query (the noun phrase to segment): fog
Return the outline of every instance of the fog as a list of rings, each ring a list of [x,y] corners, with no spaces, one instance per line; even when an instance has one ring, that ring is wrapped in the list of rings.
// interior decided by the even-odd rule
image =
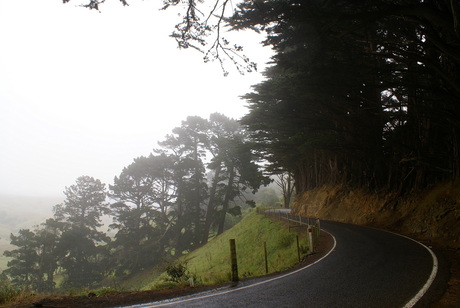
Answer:
[[[62,197],[65,186],[71,186],[80,175],[89,175],[109,185],[115,176],[136,157],[149,154],[159,141],[190,114],[208,117],[210,113],[219,112],[236,119],[246,113],[245,103],[238,97],[250,91],[250,86],[262,80],[261,72],[271,53],[269,49],[261,47],[259,43],[264,38],[251,33],[238,33],[233,37],[236,42],[245,46],[245,54],[259,64],[259,72],[242,76],[227,63],[231,75],[224,77],[218,62],[204,64],[201,53],[191,50],[179,50],[170,35],[178,18],[178,10],[160,11],[162,1],[131,1],[130,7],[124,7],[117,1],[108,1],[102,8],[102,13],[77,7],[78,0],[65,5],[60,1],[13,0],[0,0],[0,99],[0,194]]]

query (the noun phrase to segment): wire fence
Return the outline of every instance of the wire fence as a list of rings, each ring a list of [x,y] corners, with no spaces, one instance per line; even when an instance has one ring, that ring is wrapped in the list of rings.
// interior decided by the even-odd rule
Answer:
[[[292,215],[289,210],[279,209],[258,209],[257,212],[266,216],[269,217],[288,222],[289,231],[299,228],[306,228],[307,235],[309,242],[309,252],[313,253],[315,250],[319,241],[320,233],[321,229],[320,224],[320,220],[316,218],[305,217],[298,215]]]
[[[320,220],[312,218],[295,215],[290,214],[288,210],[280,209],[266,209],[268,210],[257,209],[257,213],[275,220],[287,222],[289,231],[296,231],[296,237],[297,253],[298,261],[301,262],[301,254],[304,254],[299,243],[299,233],[306,232],[307,246],[307,250],[306,248],[307,255],[314,253],[318,245],[320,234]],[[235,239],[230,239],[231,280],[235,282],[239,281],[238,266],[238,259],[236,249],[236,244]],[[269,264],[267,248],[267,243],[264,241],[264,257],[265,273],[269,274]]]

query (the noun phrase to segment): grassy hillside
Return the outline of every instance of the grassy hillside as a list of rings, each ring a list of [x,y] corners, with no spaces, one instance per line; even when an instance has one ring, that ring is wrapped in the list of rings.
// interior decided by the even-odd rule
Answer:
[[[230,280],[230,252],[229,239],[235,239],[238,262],[239,277],[242,278],[265,275],[264,242],[266,242],[268,257],[268,268],[270,273],[286,269],[298,262],[296,233],[288,231],[282,223],[274,221],[253,211],[248,214],[236,225],[219,236],[211,240],[204,246],[192,252],[173,263],[172,267],[184,266],[186,270],[182,283],[188,283],[188,277],[194,277],[197,284],[217,284]],[[150,289],[180,284],[180,282],[172,282],[166,273],[159,275],[159,269],[141,274],[125,282],[124,289]],[[307,241],[305,237],[299,237],[302,254],[306,253]]]
[[[218,284],[230,280],[230,256],[229,239],[235,239],[238,257],[239,277],[243,278],[262,275],[266,274],[264,258],[264,242],[266,242],[268,257],[268,268],[270,273],[286,269],[293,266],[298,261],[296,233],[288,231],[285,224],[277,222],[258,214],[253,209],[236,225],[219,236],[209,241],[209,243],[172,263],[167,263],[150,270],[135,275],[121,283],[109,277],[101,284],[106,286],[96,290],[73,290],[68,294],[74,296],[52,295],[32,295],[28,293],[6,293],[16,290],[6,285],[0,287],[0,298],[9,299],[8,307],[30,307],[33,303],[43,301],[50,303],[57,302],[55,306],[78,307],[88,306],[90,302],[97,300],[109,307],[124,303],[134,303],[133,296],[136,302],[149,301],[160,298],[166,298],[188,294],[187,292],[195,292],[201,288],[172,288],[176,286],[188,285],[190,277],[194,277],[195,286]],[[185,270],[184,275],[174,280],[164,271],[167,267],[174,268],[181,268]],[[303,257],[307,250],[307,242],[305,236],[300,236],[299,240]],[[121,291],[140,291],[142,290],[150,290],[146,292],[118,292]],[[87,294],[105,295],[88,298]]]

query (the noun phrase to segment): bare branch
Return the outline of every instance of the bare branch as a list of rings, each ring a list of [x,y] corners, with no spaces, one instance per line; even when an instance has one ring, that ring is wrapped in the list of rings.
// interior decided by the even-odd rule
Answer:
[[[243,47],[237,44],[231,45],[229,41],[223,37],[223,26],[228,26],[233,10],[228,8],[232,0],[163,0],[163,4],[162,11],[172,7],[183,8],[184,11],[182,20],[177,24],[170,36],[175,39],[180,49],[192,48],[204,54],[203,62],[218,61],[225,76],[229,74],[225,64],[226,60],[230,60],[231,64],[235,67],[240,74],[257,71],[257,64],[243,54]],[[90,9],[99,10],[99,6],[107,0],[86,0],[87,3],[80,6]],[[129,5],[127,0],[118,0],[125,6]],[[63,4],[71,1],[69,0],[63,0]],[[234,30],[234,27],[228,30]],[[212,3],[211,7],[208,3]]]

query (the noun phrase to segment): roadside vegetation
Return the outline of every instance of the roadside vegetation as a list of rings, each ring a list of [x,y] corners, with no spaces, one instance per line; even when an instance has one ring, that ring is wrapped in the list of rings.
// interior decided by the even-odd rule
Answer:
[[[64,295],[79,296],[96,296],[116,292],[152,290],[181,287],[190,285],[190,278],[193,278],[193,285],[212,285],[224,283],[230,280],[230,258],[229,239],[236,239],[236,244],[240,279],[258,276],[266,274],[264,256],[264,242],[266,242],[268,257],[268,269],[269,273],[285,270],[298,262],[296,238],[297,233],[288,231],[282,223],[258,214],[253,208],[246,213],[240,222],[222,234],[213,238],[205,245],[174,261],[166,261],[165,263],[140,272],[119,283],[109,278],[105,280],[108,285],[93,289],[84,288],[67,291]],[[17,288],[6,280],[3,280],[0,285],[0,304],[36,300],[43,297],[43,295],[32,296],[30,292],[25,289]],[[299,240],[302,254],[307,252],[307,242],[305,236],[300,236]]]
[[[176,279],[171,279],[171,275],[165,273],[160,277],[160,281],[183,283],[188,284],[193,277],[195,284],[218,284],[231,280],[230,265],[230,256],[229,239],[235,239],[238,262],[239,277],[242,279],[266,274],[264,252],[264,242],[266,243],[268,260],[268,274],[286,269],[298,262],[296,233],[288,231],[281,222],[278,222],[252,211],[241,220],[241,222],[223,234],[213,239],[206,245],[192,252],[173,263],[169,268],[176,269],[182,269],[181,281]],[[307,242],[305,237],[300,237],[299,241],[302,255],[307,252]],[[152,286],[159,286],[156,280]]]
[[[203,245],[217,234],[221,234],[247,209],[255,206],[254,194],[263,186],[270,184],[271,179],[263,169],[248,140],[248,134],[238,121],[214,112],[207,119],[196,116],[188,117],[166,137],[150,155],[137,157],[115,177],[113,184],[107,186],[98,179],[85,175],[77,178],[75,184],[65,187],[63,203],[53,206],[53,217],[31,228],[22,228],[10,235],[10,249],[3,251],[3,256],[7,258],[7,268],[1,273],[17,287],[25,287],[37,293],[46,294],[86,288],[98,288],[109,277],[118,283],[140,272],[169,260],[176,259]],[[104,226],[106,217],[110,222]]]

